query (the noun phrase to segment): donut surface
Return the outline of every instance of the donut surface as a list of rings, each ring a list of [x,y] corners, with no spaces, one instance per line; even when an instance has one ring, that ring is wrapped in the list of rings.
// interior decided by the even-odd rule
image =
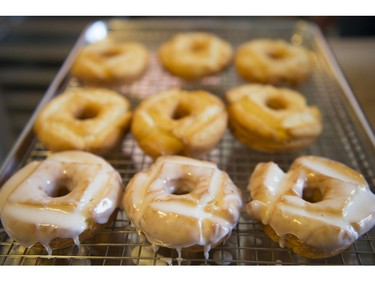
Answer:
[[[301,255],[310,258],[323,258],[337,255],[347,248],[362,235],[371,229],[375,223],[375,198],[363,176],[356,171],[338,162],[315,156],[303,156],[296,159],[286,174],[273,162],[258,164],[250,178],[248,188],[252,200],[247,204],[246,209],[249,215],[262,223],[265,227],[265,232],[282,247],[286,246]]]
[[[185,79],[194,80],[215,74],[223,70],[231,61],[233,52],[229,43],[213,34],[202,32],[187,32],[185,33],[179,33],[163,44],[161,46],[158,51],[159,60],[166,70],[175,75]]]
[[[147,98],[136,108],[132,122],[131,130],[134,137],[145,153],[155,158],[161,155],[182,155],[198,157],[209,151],[215,147],[224,135],[227,125],[227,115],[224,104],[219,98],[208,92],[202,91],[186,91],[178,89],[171,89]]]
[[[134,81],[141,77],[147,69],[149,62],[149,55],[147,50],[141,43],[135,42],[101,42],[94,44],[85,46],[78,54],[72,66],[71,75],[77,78],[84,83],[93,85],[98,84],[114,84],[129,83]]]
[[[54,98],[42,108],[37,116],[34,127],[35,132],[42,144],[52,151],[73,150],[82,150],[99,154],[104,154],[108,152],[121,142],[128,127],[131,119],[130,104],[126,98],[115,92],[110,90],[97,88],[84,88],[80,89],[71,89]]]
[[[242,44],[235,53],[235,66],[238,73],[245,79],[251,82],[278,85],[284,82],[292,84],[300,84],[308,78],[312,71],[312,64],[310,52],[300,46],[295,46],[282,40],[264,39],[257,39]]]
[[[182,249],[193,251],[204,251],[207,259],[209,250],[221,242],[230,235],[231,231],[238,221],[242,204],[240,191],[233,183],[227,174],[217,168],[216,164],[180,156],[161,156],[149,169],[137,173],[127,185],[123,202],[124,209],[128,217],[133,223],[138,231],[142,233],[152,245],[176,249],[180,255]]]
[[[77,151],[68,151],[52,154],[42,161],[32,161],[14,174],[4,185],[0,190],[0,213],[2,225],[9,236],[26,248],[35,244],[44,246],[50,255],[53,249],[67,247],[74,244],[78,245],[83,241],[95,235],[115,214],[120,202],[122,193],[122,181],[120,175],[103,159],[90,153]]]
[[[313,143],[320,134],[322,130],[321,114],[318,108],[314,106],[308,106],[304,97],[299,93],[289,89],[263,85],[252,84],[238,87],[231,90],[225,95],[228,103],[227,109],[229,116],[229,125],[233,133],[240,142],[252,148],[265,152],[281,152],[292,151],[304,148]]]

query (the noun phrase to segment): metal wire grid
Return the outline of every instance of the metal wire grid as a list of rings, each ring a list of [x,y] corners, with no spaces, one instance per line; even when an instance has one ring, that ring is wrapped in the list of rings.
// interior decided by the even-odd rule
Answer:
[[[308,264],[348,264],[355,265],[375,264],[375,228],[360,238],[345,252],[332,258],[313,260],[299,256],[270,240],[264,233],[261,226],[250,218],[243,209],[238,225],[234,228],[230,237],[221,245],[211,250],[209,258],[205,259],[202,253],[193,253],[183,252],[181,261],[175,250],[161,248],[155,252],[147,242],[142,240],[138,235],[122,210],[119,210],[116,220],[91,240],[82,243],[81,247],[75,246],[67,249],[55,250],[49,257],[43,249],[25,248],[10,239],[2,228],[0,228],[0,264],[7,265],[180,265],[227,265]],[[314,43],[315,38],[298,30],[287,29],[283,34],[270,29],[263,30],[253,29],[251,35],[246,31],[233,33],[229,31],[219,34],[228,39],[235,45],[245,40],[243,38],[264,36],[277,37],[287,40],[295,34],[303,35],[305,45],[314,51],[317,56],[314,65],[314,72],[310,80],[298,89],[305,96],[310,104],[316,104],[322,112],[325,126],[323,133],[316,143],[302,151],[285,154],[266,154],[251,150],[238,143],[228,129],[220,145],[207,155],[207,160],[217,163],[219,167],[227,172],[238,187],[242,189],[244,205],[249,201],[246,189],[248,179],[256,164],[260,162],[273,161],[286,171],[295,158],[303,154],[321,155],[345,163],[361,172],[373,188],[375,181],[371,168],[371,155],[367,155],[358,130],[346,106],[339,86],[329,73],[324,62],[319,57],[319,50]],[[135,107],[141,99],[170,87],[179,87],[187,89],[204,89],[212,92],[223,98],[226,91],[243,83],[231,67],[220,75],[208,78],[198,83],[187,83],[169,75],[160,68],[154,53],[158,45],[172,35],[173,30],[156,32],[137,30],[136,33],[121,33],[122,37],[136,39],[146,44],[152,52],[150,68],[143,78],[130,86],[124,86],[118,90],[130,99]],[[106,158],[121,174],[125,186],[136,172],[150,165],[153,161],[143,153],[129,133],[120,148]],[[25,162],[44,159],[49,153],[35,138]],[[77,87],[76,81],[71,80],[68,87]]]

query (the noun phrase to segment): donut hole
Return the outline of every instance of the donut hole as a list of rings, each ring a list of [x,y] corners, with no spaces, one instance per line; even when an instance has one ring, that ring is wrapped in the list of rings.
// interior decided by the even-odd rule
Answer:
[[[174,179],[167,182],[166,186],[168,193],[175,195],[184,195],[188,194],[192,192],[196,184],[195,182],[190,179],[184,178],[177,178],[179,179]]]
[[[267,50],[266,55],[269,58],[273,60],[279,60],[283,59],[287,57],[287,52],[284,51],[286,50],[280,49],[269,49],[271,50]]]
[[[69,188],[65,185],[59,185],[57,189],[56,188],[55,193],[53,193],[51,197],[61,197],[66,195],[70,193],[70,192]]]
[[[51,183],[51,184],[50,188],[45,189],[45,191],[48,196],[53,198],[60,197],[64,196],[70,193],[72,189],[71,190],[72,183],[71,185],[71,180],[65,178],[63,179],[57,179],[55,182]]]
[[[121,49],[117,48],[113,48],[109,49],[106,49],[102,51],[101,51],[99,55],[104,58],[108,58],[113,57],[119,55],[124,52]]]
[[[266,105],[267,107],[273,110],[283,110],[287,108],[287,102],[283,99],[279,97],[272,97],[268,99],[267,98]]]
[[[173,111],[171,117],[174,120],[179,120],[184,118],[190,115],[190,110],[185,106],[180,103],[179,103]]]
[[[323,200],[323,195],[320,189],[316,187],[308,187],[303,189],[302,199],[306,201],[311,203],[315,203],[319,202]]]
[[[96,118],[99,114],[99,108],[92,106],[85,106],[81,108],[74,113],[74,118],[81,121],[92,119]]]
[[[196,54],[206,54],[208,47],[208,42],[204,40],[196,40],[192,42],[190,46],[190,51]]]

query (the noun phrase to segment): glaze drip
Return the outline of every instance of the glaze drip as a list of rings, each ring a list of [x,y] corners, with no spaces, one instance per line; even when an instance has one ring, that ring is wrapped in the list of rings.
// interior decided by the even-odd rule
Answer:
[[[89,229],[92,223],[105,224],[117,206],[121,192],[121,179],[116,171],[102,159],[88,153],[71,151],[53,154],[45,160],[38,162],[32,162],[16,173],[3,187],[0,191],[0,202],[1,218],[5,231],[23,246],[28,247],[40,242],[50,255],[53,251],[50,242],[56,238],[71,238],[76,245],[80,246],[80,236],[84,231]],[[63,184],[68,191],[65,195],[55,197],[56,191]]]
[[[181,249],[200,246],[208,259],[210,249],[215,246],[226,238],[238,221],[242,202],[240,192],[230,180],[226,173],[219,170],[214,163],[177,156],[165,156],[159,158],[148,170],[138,173],[127,186],[123,203],[125,211],[138,230],[142,232],[151,244],[176,249],[181,259]],[[189,191],[176,194],[172,192],[171,182],[188,185],[182,189]]]
[[[279,243],[282,248],[285,244],[285,236],[290,233],[304,243],[326,252],[348,247],[360,236],[372,228],[375,223],[375,196],[370,190],[362,175],[338,162],[315,156],[304,156],[295,160],[290,170],[286,174],[275,164],[271,162],[258,164],[251,177],[248,186],[252,199],[246,207],[247,212],[254,218],[262,222],[262,224],[271,226],[279,238]],[[320,194],[320,200],[314,203],[303,199],[303,190],[307,188],[316,188]]]

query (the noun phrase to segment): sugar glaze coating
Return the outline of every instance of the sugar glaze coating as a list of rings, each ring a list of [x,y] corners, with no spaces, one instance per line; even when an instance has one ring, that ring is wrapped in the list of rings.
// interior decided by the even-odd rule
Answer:
[[[158,158],[154,164],[147,170],[136,174],[126,188],[123,204],[124,210],[139,232],[145,235],[146,239],[154,246],[160,246],[177,249],[180,256],[182,248],[194,251],[204,251],[207,258],[210,249],[221,242],[230,235],[231,231],[238,221],[242,204],[240,190],[235,186],[226,173],[218,169],[214,163],[178,156],[164,156]]]
[[[312,258],[319,258],[333,256],[343,251],[362,235],[371,229],[375,223],[375,195],[371,192],[367,183],[361,174],[338,162],[315,156],[303,156],[296,159],[286,175],[276,164],[271,162],[258,164],[250,179],[248,187],[252,200],[247,204],[246,209],[250,216],[267,226],[272,239],[279,242],[280,246],[286,246],[291,248],[299,254]]]
[[[38,243],[45,247],[50,255],[53,248],[58,248],[69,246],[74,243],[79,245],[81,240],[91,237],[99,227],[106,224],[118,206],[122,192],[122,181],[119,175],[104,159],[86,152],[72,151],[68,151],[53,154],[43,161],[35,161],[31,162],[11,177],[0,190],[0,213],[3,226],[7,234],[26,248]],[[63,187],[67,189],[61,197],[57,192]]]

